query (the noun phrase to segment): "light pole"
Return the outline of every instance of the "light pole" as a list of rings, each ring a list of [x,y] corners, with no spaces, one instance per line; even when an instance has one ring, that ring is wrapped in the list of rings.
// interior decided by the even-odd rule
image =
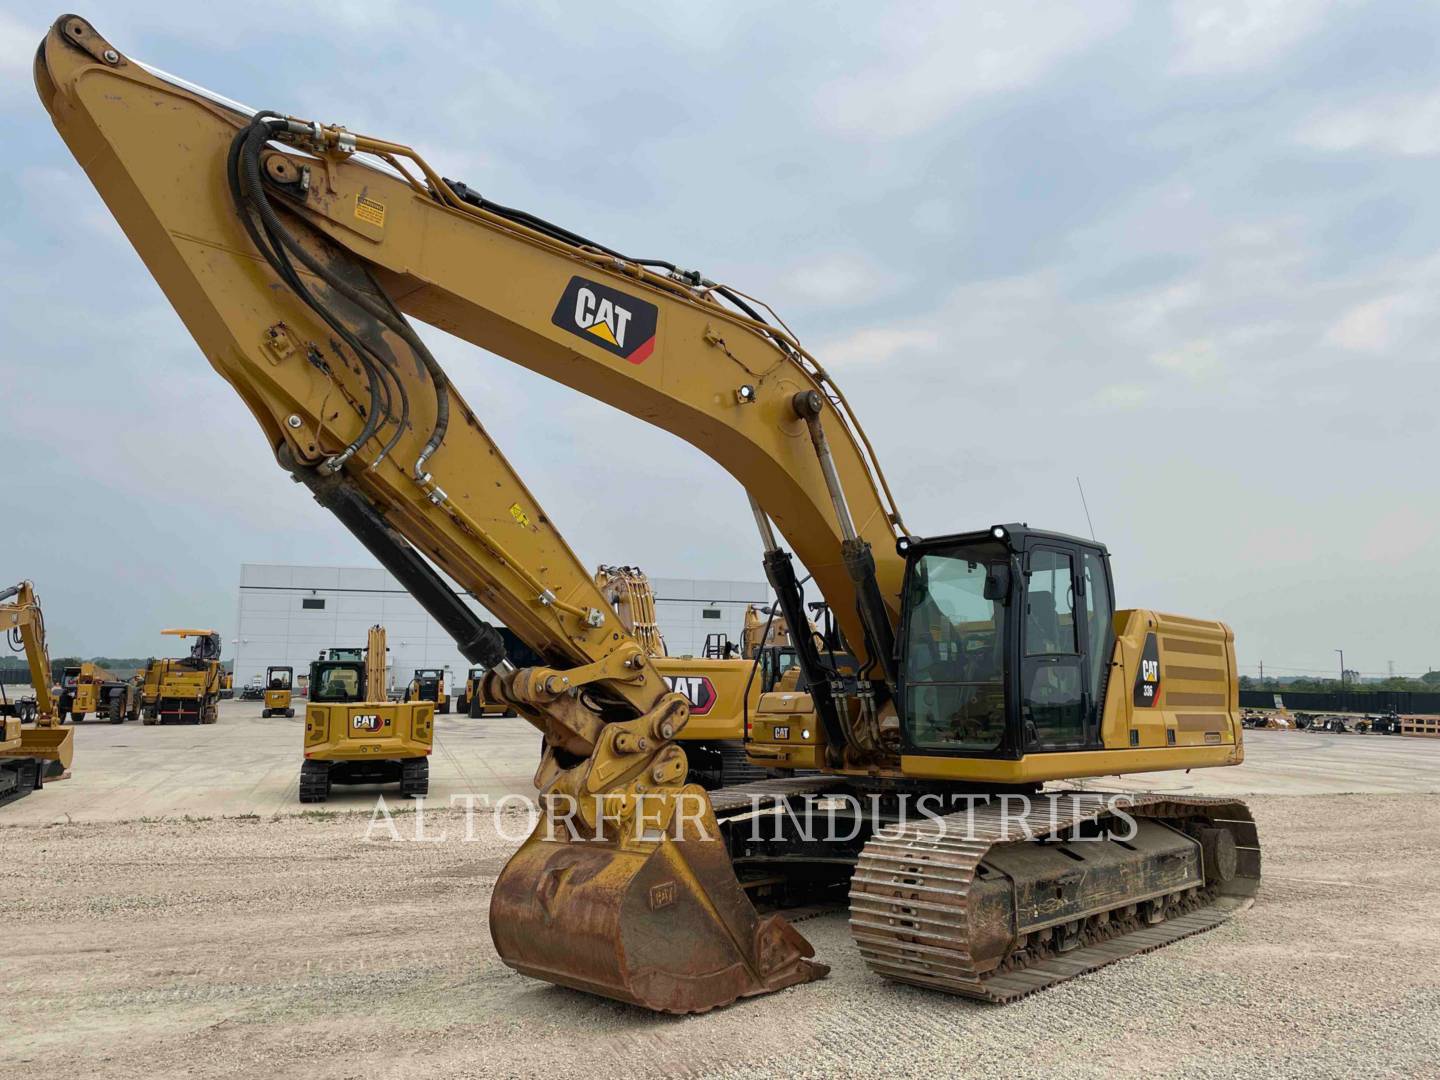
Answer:
[[[1340,660],[1340,682],[1341,710],[1343,713],[1346,709],[1345,693],[1346,683],[1344,657],[1343,649],[1336,649],[1335,651],[1339,654]]]

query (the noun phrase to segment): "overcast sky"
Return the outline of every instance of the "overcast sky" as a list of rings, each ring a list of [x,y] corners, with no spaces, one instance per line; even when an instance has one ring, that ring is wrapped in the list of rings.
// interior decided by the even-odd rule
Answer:
[[[1228,620],[1245,670],[1334,672],[1340,647],[1350,668],[1379,673],[1440,667],[1440,579],[1434,494],[1440,217],[1440,11],[1435,4],[1266,2],[837,4],[361,3],[251,0],[221,19],[200,3],[93,3],[78,9],[124,51],[239,100],[413,144],[446,174],[624,250],[668,257],[771,301],[856,403],[912,530],[930,534],[1010,521],[1087,534],[1075,476],[1083,478],[1096,535],[1112,549],[1120,603]],[[0,102],[8,151],[0,180],[5,528],[0,529],[0,577],[37,581],[55,653],[149,654],[165,649],[161,626],[212,623],[233,636],[241,561],[370,565],[367,554],[278,469],[241,401],[209,367],[53,129],[30,83],[33,51],[59,7],[0,2]],[[435,331],[425,331],[448,371],[585,562],[636,562],[654,575],[761,579],[756,536],[738,484],[688,445]]]

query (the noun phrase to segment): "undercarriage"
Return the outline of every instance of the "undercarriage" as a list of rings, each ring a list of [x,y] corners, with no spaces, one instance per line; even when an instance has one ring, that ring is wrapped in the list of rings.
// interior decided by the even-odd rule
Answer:
[[[888,978],[993,1002],[1004,1002],[1217,925],[1247,904],[1260,883],[1259,840],[1248,808],[1236,800],[1065,790],[990,794],[930,788],[878,791],[817,777],[764,781],[711,793],[712,806],[742,885],[756,905],[785,908],[818,904],[849,905],[851,933],[870,969]]]

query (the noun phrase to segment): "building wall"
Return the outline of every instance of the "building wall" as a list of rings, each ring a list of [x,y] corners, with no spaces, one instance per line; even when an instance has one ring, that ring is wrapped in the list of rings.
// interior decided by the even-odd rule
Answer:
[[[224,655],[234,659],[235,685],[240,688],[270,665],[291,665],[300,677],[322,649],[337,646],[364,646],[369,627],[377,622],[387,627],[391,686],[402,686],[416,667],[438,666],[450,668],[452,689],[463,681],[468,665],[447,633],[435,623],[387,571],[382,569],[256,564],[241,564],[236,639],[224,643]],[[722,632],[739,645],[745,604],[766,602],[768,590],[765,584],[685,579],[651,579],[657,596],[657,618],[672,655],[701,655],[707,632]],[[483,609],[471,602],[476,612],[494,621]]]
[[[651,583],[655,593],[657,619],[669,653],[675,656],[702,656],[707,633],[725,633],[738,649],[741,642],[745,610],[748,604],[769,604],[771,592],[765,583],[695,579],[652,578]]]

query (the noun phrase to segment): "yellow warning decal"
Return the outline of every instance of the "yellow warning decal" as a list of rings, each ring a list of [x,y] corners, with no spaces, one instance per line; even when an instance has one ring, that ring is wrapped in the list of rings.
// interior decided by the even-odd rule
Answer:
[[[511,515],[520,526],[529,528],[530,520],[518,503],[512,505],[509,509]]]
[[[359,220],[377,227],[384,227],[386,209],[384,204],[363,195],[356,195],[355,217]]]

